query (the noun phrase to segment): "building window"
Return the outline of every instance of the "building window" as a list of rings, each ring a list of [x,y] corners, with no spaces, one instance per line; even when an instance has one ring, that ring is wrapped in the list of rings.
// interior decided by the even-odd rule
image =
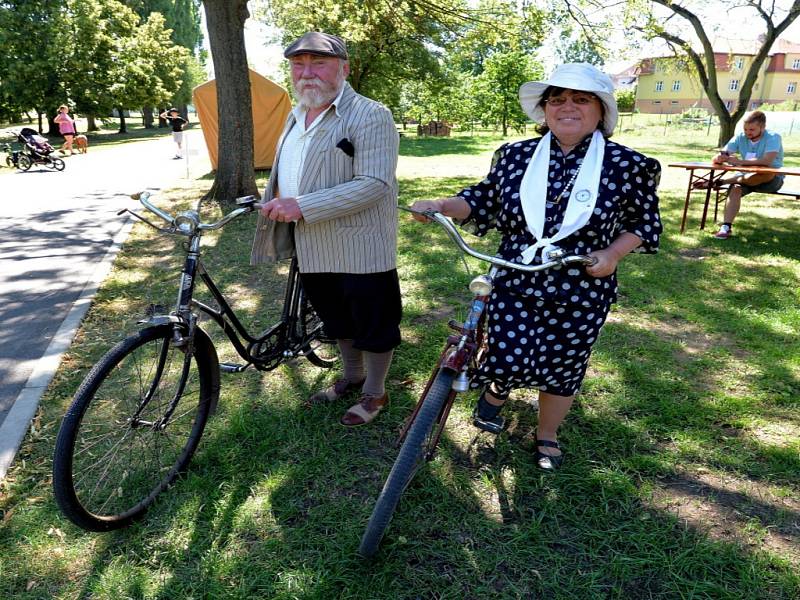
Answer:
[[[787,86],[787,94],[794,94],[796,90],[797,84],[797,82],[789,82]]]
[[[680,91],[681,87],[681,81],[679,80],[674,80],[672,86],[672,91]]]
[[[744,58],[742,57],[736,57],[734,60],[734,68],[738,70],[739,70],[743,69],[744,65]]]
[[[737,79],[731,79],[729,85],[729,89],[730,91],[734,91],[738,90],[739,84],[739,80]]]
[[[672,100],[671,103],[671,105],[678,105],[679,103],[679,101],[677,100]]]
[[[655,100],[654,99],[653,104],[658,105],[662,104],[660,100]]]
[[[794,70],[800,70],[800,59],[794,59],[791,67]]]
[[[725,105],[726,109],[730,110],[731,109],[733,105],[733,101],[729,100],[725,102]]]
[[[660,92],[663,91],[663,81],[657,81],[655,85],[655,90],[656,92]]]

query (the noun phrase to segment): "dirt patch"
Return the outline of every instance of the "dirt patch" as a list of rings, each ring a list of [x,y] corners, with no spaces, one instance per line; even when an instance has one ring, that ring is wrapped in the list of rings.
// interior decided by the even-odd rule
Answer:
[[[800,566],[800,500],[793,496],[789,497],[765,483],[723,475],[704,470],[693,471],[662,479],[650,499],[654,508],[671,512],[688,525],[701,531],[713,539],[735,542],[772,553]]]
[[[707,248],[686,248],[678,250],[677,254],[682,258],[693,260],[705,260],[711,257],[714,254]]]

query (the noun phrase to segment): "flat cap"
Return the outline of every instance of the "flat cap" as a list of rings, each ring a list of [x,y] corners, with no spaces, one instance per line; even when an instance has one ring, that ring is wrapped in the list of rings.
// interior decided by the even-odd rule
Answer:
[[[289,45],[284,52],[284,57],[287,58],[301,54],[310,54],[337,57],[346,60],[349,58],[344,40],[338,36],[321,32],[308,32]]]

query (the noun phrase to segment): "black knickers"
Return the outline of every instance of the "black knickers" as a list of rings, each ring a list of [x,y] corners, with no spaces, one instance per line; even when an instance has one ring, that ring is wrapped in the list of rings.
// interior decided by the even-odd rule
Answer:
[[[399,323],[402,316],[401,298],[397,271],[394,269],[386,272],[365,274],[337,273],[301,273],[300,277],[305,293],[324,324],[326,336],[336,339],[353,339],[355,349],[378,353],[390,351],[401,343]]]

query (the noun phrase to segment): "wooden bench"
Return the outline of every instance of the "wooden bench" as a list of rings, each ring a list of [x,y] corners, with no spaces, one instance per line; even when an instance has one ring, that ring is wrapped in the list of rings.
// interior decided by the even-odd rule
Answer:
[[[724,186],[716,188],[716,196],[714,204],[714,220],[716,223],[719,205],[724,203],[727,199],[729,185],[724,185]],[[782,187],[778,191],[772,192],[752,192],[755,193],[769,195],[774,195],[792,197],[797,200],[800,200],[800,191],[787,189]]]

